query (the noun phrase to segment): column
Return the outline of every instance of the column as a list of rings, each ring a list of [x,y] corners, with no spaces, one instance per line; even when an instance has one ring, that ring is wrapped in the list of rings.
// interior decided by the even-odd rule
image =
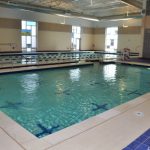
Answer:
[[[146,15],[143,20],[143,28],[144,32],[143,30],[144,35],[143,39],[144,37],[143,48],[143,58],[150,59],[150,0],[147,0],[146,5]]]

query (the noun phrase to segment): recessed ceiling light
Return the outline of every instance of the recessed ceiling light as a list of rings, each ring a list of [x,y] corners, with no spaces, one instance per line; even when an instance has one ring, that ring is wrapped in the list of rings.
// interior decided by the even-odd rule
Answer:
[[[60,17],[73,18],[78,18],[92,21],[99,21],[99,19],[95,18],[86,17],[82,16],[77,16],[69,14],[54,14]]]
[[[133,18],[119,18],[117,19],[110,19],[110,21],[114,21],[125,20],[129,20]]]
[[[69,14],[54,14],[60,17],[69,17],[67,18],[71,17]]]
[[[99,19],[93,18],[85,17],[79,16],[81,17],[76,17],[79,18],[92,21],[101,21]]]

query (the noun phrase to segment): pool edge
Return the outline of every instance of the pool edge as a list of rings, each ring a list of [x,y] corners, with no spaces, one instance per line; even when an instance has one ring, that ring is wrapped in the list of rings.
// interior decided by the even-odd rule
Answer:
[[[46,70],[50,69],[65,68],[83,66],[92,65],[95,63],[91,62],[81,62],[79,63],[71,63],[61,64],[51,65],[35,66],[22,67],[18,68],[12,68],[4,69],[0,69],[0,75],[3,74],[17,73],[22,72],[28,72],[33,71]]]

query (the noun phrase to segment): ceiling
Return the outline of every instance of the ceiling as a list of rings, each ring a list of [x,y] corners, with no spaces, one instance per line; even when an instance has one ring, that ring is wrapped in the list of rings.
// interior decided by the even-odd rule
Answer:
[[[143,3],[144,0],[0,0],[0,6],[5,7],[13,8],[22,9],[39,12],[54,14],[62,14],[70,16],[84,17],[88,17],[100,20],[105,19],[121,18],[132,17],[140,17],[141,15]]]

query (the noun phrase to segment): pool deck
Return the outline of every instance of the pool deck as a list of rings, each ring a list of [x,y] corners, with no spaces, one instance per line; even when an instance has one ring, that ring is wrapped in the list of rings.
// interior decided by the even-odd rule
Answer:
[[[0,74],[10,73],[15,72],[20,72],[31,71],[40,70],[51,69],[58,68],[71,67],[82,66],[89,65],[93,65],[93,63],[91,62],[77,62],[75,63],[70,63],[58,64],[44,65],[29,66],[23,67],[14,67],[10,68],[0,69]]]
[[[0,112],[0,149],[5,150],[121,150],[133,141],[148,129],[150,128],[150,93],[146,94],[128,102],[114,108],[96,116],[90,118],[74,125],[52,134],[43,138],[39,139],[33,135],[14,121],[2,112]]]
[[[150,67],[150,62],[148,61],[138,61],[132,60],[134,61],[131,60],[129,61],[116,61],[116,63],[119,63],[132,65],[143,66]]]

